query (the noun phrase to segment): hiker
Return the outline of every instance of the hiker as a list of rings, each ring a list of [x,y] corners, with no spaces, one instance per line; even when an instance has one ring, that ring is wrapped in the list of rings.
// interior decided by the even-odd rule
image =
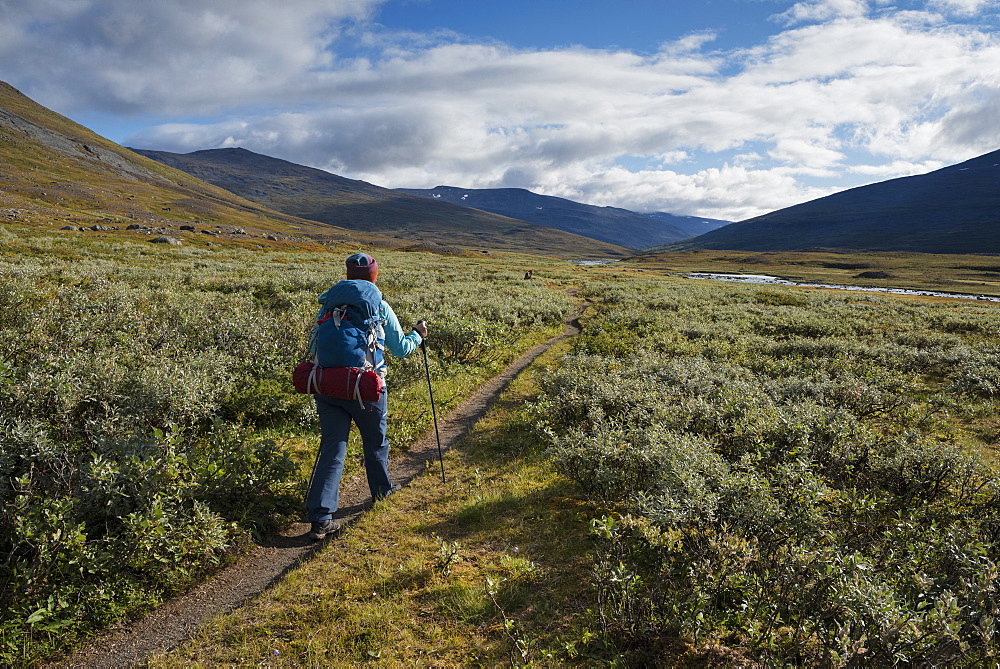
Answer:
[[[340,399],[316,393],[315,400],[321,428],[319,452],[307,499],[308,519],[311,523],[310,539],[317,541],[340,528],[342,521],[332,518],[338,508],[340,483],[346,454],[348,437],[352,421],[357,425],[362,439],[365,466],[369,488],[374,499],[381,499],[393,491],[388,472],[387,407],[386,394],[382,393],[377,401],[370,402],[359,399]],[[393,310],[381,297],[381,293],[375,286],[378,275],[378,264],[374,258],[364,253],[356,253],[346,259],[346,278],[321,295],[320,323],[331,316],[336,316],[336,328],[347,331],[356,318],[347,323],[352,314],[335,309],[346,292],[354,291],[366,297],[366,303],[373,314],[375,336],[369,337],[366,367],[372,367],[379,376],[385,377],[386,366],[381,349],[386,348],[395,356],[405,358],[415,350],[427,335],[427,326],[421,319],[408,334],[404,332]],[[313,337],[316,361],[321,366],[344,366],[336,359],[345,353],[336,349],[347,346],[336,338],[340,333],[324,337],[318,325]],[[363,332],[357,341],[366,342]]]

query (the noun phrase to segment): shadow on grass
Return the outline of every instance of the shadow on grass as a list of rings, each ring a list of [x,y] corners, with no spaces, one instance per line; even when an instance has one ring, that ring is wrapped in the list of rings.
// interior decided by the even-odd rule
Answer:
[[[516,644],[529,639],[554,650],[578,634],[587,610],[596,606],[591,579],[593,541],[588,526],[593,511],[580,496],[574,483],[554,473],[543,453],[543,443],[523,411],[523,398],[497,401],[493,414],[514,419],[490,421],[494,428],[481,425],[467,437],[459,455],[465,461],[450,480],[461,490],[450,514],[420,525],[418,532],[443,544],[455,543],[462,563],[448,576],[437,575],[433,564],[425,565],[421,583],[428,585],[423,603],[450,618],[491,629]],[[412,573],[405,585],[414,585]]]

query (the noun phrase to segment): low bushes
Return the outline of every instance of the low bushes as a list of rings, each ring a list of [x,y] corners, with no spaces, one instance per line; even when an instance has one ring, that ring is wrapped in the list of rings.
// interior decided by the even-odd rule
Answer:
[[[153,604],[216,567],[256,533],[295,514],[301,502],[302,468],[269,434],[312,436],[316,426],[311,398],[293,393],[289,372],[303,355],[320,293],[343,276],[343,255],[182,249],[152,250],[138,245],[93,243],[84,251],[50,239],[50,253],[27,255],[0,246],[0,338],[9,343],[0,354],[0,664],[36,659],[94,627]],[[519,334],[529,339],[562,319],[571,301],[536,282],[515,281],[496,269],[457,259],[444,268],[417,254],[396,257],[384,252],[381,287],[405,327],[423,316],[441,336],[429,346],[437,371],[445,365],[456,386],[468,388],[517,351]],[[393,363],[388,381],[396,398],[405,398],[394,411],[390,437],[403,443],[429,423],[429,410],[414,392],[424,387],[423,365],[413,359]]]
[[[610,512],[592,522],[600,547],[593,566],[602,641],[624,657],[642,661],[676,651],[680,642],[704,662],[717,655],[779,665],[979,664],[997,659],[997,610],[1000,605],[1000,478],[981,458],[954,445],[973,442],[982,431],[976,422],[992,398],[994,344],[984,333],[997,322],[998,313],[977,305],[904,303],[791,290],[699,285],[649,281],[625,295],[617,282],[608,301],[599,301],[603,286],[588,291],[598,300],[572,355],[548,375],[536,411],[557,467]],[[607,345],[620,329],[624,346]]]
[[[188,583],[216,565],[244,537],[245,527],[261,523],[270,512],[291,508],[295,504],[294,463],[271,442],[221,427],[195,441],[154,429],[151,440],[105,441],[93,447],[69,447],[49,441],[39,427],[27,432],[6,426],[5,435],[22,437],[16,443],[6,442],[2,460],[4,511],[2,517],[5,559],[0,572],[4,577],[0,605],[4,610],[8,644],[24,622],[34,630],[48,631],[110,621],[124,609],[157,601],[157,593],[169,592]]]

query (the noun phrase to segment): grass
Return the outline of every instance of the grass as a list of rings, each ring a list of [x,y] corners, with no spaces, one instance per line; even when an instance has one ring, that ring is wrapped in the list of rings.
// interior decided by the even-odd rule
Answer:
[[[448,482],[443,484],[435,467],[369,512],[324,547],[317,556],[246,607],[218,619],[183,646],[150,662],[156,667],[267,663],[272,666],[421,665],[486,665],[581,661],[575,645],[586,636],[586,611],[594,605],[588,585],[590,540],[588,522],[594,510],[578,498],[575,486],[555,473],[540,454],[532,432],[529,400],[537,387],[530,371],[513,383],[484,419],[445,458]]]

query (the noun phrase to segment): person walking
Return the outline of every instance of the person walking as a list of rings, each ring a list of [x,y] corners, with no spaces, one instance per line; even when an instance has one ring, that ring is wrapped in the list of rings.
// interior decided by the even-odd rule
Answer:
[[[382,393],[378,401],[370,402],[353,399],[340,399],[320,394],[314,396],[321,429],[319,452],[307,499],[308,519],[311,523],[310,538],[317,542],[340,528],[341,521],[334,518],[339,502],[339,490],[347,449],[348,437],[352,421],[360,432],[368,485],[374,499],[385,497],[393,491],[388,471],[387,394]],[[369,361],[364,363],[384,378],[387,367],[381,350],[386,349],[396,357],[405,358],[418,348],[428,332],[424,320],[418,321],[410,332],[404,333],[396,315],[375,286],[379,270],[376,260],[368,254],[356,253],[346,259],[346,278],[319,296],[321,307],[318,324],[335,315],[336,328],[350,319],[351,312],[338,310],[340,298],[346,292],[363,295],[377,315],[375,342],[370,339]],[[337,366],[343,351],[335,350],[344,344],[335,337],[323,337],[318,325],[312,345],[316,363],[321,367]],[[354,325],[353,321],[345,324],[345,328]]]

